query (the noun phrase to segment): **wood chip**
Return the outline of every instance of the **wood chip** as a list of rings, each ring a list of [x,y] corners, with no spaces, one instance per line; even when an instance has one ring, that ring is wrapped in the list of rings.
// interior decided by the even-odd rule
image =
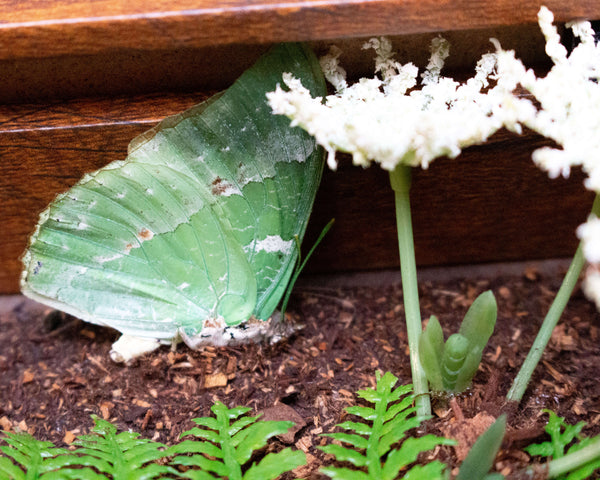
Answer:
[[[71,445],[76,438],[76,434],[72,431],[67,431],[64,436],[63,439],[63,441],[67,444]]]
[[[227,375],[220,373],[214,373],[216,374],[206,375],[204,382],[204,388],[209,388],[222,387],[227,385],[228,381]]]
[[[276,437],[286,444],[293,444],[296,433],[303,428],[306,424],[305,420],[291,407],[285,404],[277,404],[264,410],[262,410],[260,420],[265,421],[289,421],[294,422],[295,425],[284,434],[279,435]]]
[[[103,402],[100,406],[100,410],[102,417],[104,420],[108,420],[110,418],[111,410],[114,406],[115,405],[111,402]]]
[[[22,381],[23,384],[31,383],[35,378],[35,376],[33,372],[29,369],[28,369],[23,372]]]
[[[12,423],[7,416],[4,416],[0,418],[0,428],[1,428],[6,431],[12,431]]]

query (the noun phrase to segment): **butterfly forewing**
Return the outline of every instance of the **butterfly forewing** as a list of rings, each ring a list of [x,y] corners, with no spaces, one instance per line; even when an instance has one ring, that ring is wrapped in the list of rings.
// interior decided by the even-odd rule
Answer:
[[[324,83],[314,55],[301,45],[292,44],[276,46],[225,92],[184,113],[168,120],[131,143],[129,156],[83,178],[73,189],[58,197],[42,215],[24,258],[22,289],[28,296],[91,322],[109,325],[127,334],[162,339],[174,338],[180,328],[190,337],[199,334],[206,321],[221,319],[230,326],[241,323],[253,315],[264,320],[271,315],[286,288],[298,254],[294,236],[303,237],[322,169],[324,155],[302,129],[290,129],[287,119],[271,114],[264,94],[274,89],[284,71],[296,75],[316,95],[324,95]]]

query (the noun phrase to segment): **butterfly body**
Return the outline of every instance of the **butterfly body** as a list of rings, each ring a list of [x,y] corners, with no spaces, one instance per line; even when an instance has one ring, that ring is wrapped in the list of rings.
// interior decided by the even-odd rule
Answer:
[[[129,336],[165,342],[183,339],[192,346],[233,335],[225,330],[253,319],[268,321],[280,300],[293,272],[298,254],[294,237],[302,238],[323,168],[323,153],[301,129],[290,129],[283,118],[271,114],[264,95],[275,86],[283,71],[292,71],[310,83],[316,94],[324,94],[324,83],[314,54],[299,44],[277,45],[229,89],[182,114],[167,120],[131,142],[128,156],[82,178],[71,190],[59,196],[42,214],[23,259],[22,290],[25,295],[90,322],[110,326]],[[240,339],[248,328],[240,328]]]

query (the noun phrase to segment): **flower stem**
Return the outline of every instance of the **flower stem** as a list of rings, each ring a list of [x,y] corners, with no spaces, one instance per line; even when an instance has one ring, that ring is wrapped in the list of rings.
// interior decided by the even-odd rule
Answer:
[[[600,459],[600,440],[596,440],[588,445],[574,452],[569,453],[564,456],[550,461],[544,464],[531,466],[517,472],[508,478],[543,478],[552,479],[562,477],[566,474],[572,472],[585,466],[589,463]]]
[[[577,282],[585,262],[581,242],[578,247],[558,292],[545,318],[534,342],[519,372],[515,378],[512,386],[507,395],[507,401],[513,401],[520,402],[526,390],[534,370],[539,362],[550,338],[553,330],[557,324],[565,308]],[[600,217],[600,195],[596,195],[592,209],[592,213]]]
[[[563,457],[550,461],[548,465],[548,478],[550,479],[555,478],[582,467],[586,464],[599,458],[600,458],[600,439],[572,453],[570,453]]]
[[[420,363],[419,356],[419,340],[422,330],[415,257],[409,194],[411,183],[411,167],[400,165],[390,172],[390,182],[395,194],[395,203],[397,227],[404,305],[410,356],[411,369],[414,392],[416,399],[417,415],[430,416],[431,408],[426,375]]]

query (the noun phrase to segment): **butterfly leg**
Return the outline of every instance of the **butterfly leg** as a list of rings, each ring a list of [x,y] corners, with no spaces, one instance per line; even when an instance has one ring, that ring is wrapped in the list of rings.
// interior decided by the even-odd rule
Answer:
[[[158,348],[161,344],[158,339],[138,337],[127,335],[122,335],[117,341],[113,343],[112,348],[110,352],[110,356],[113,361],[117,363],[129,363],[136,358],[146,353],[153,351]]]

